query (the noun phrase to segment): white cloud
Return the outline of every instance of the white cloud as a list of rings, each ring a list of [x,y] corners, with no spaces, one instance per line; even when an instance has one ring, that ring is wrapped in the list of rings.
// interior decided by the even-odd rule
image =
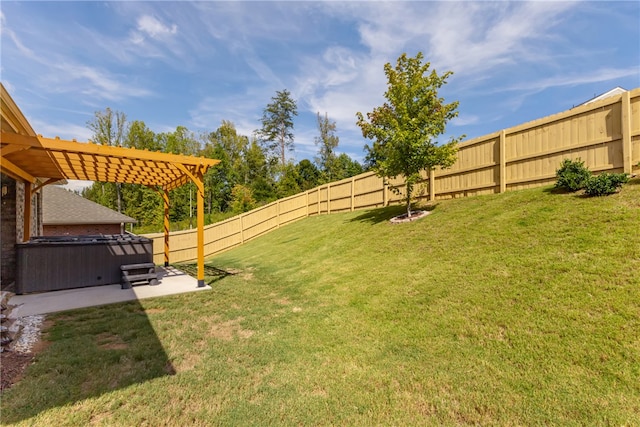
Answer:
[[[45,81],[52,86],[51,91],[56,92],[67,91],[80,93],[94,98],[115,101],[131,97],[147,97],[153,94],[151,91],[144,88],[134,82],[130,82],[127,76],[122,76],[116,77],[107,72],[86,65],[66,63],[61,63],[51,67],[59,72],[49,74],[45,77]]]
[[[155,3],[133,2],[127,2],[120,5],[124,10],[122,16],[139,15],[135,22],[135,26],[130,30],[125,40],[119,37],[112,37],[105,43],[99,41],[100,44],[111,45],[111,49],[107,48],[104,52],[109,52],[118,58],[134,65],[141,58],[160,59],[171,67],[183,69],[192,67],[194,62],[194,55],[197,56],[199,50],[204,50],[197,38],[193,37],[193,28],[189,32],[188,25],[197,26],[192,16],[188,16],[191,9],[187,7],[173,8],[170,3],[166,3],[167,7],[158,8]],[[175,16],[183,21],[179,24],[172,18]],[[166,18],[160,17],[155,14],[164,14]],[[169,20],[168,15],[174,23],[165,23]],[[182,16],[185,10],[187,16]],[[99,37],[105,37],[101,33]],[[186,27],[188,32],[183,31]]]
[[[138,30],[146,34],[155,39],[160,38],[164,36],[176,34],[178,28],[176,24],[172,24],[171,26],[166,25],[154,17],[148,15],[144,15],[138,18],[137,25]]]
[[[530,43],[549,37],[548,30],[558,23],[559,17],[576,4],[571,2],[500,2],[496,3],[478,2],[414,2],[402,4],[402,8],[393,3],[375,3],[366,8],[352,9],[353,13],[360,14],[359,29],[363,44],[368,47],[372,55],[383,55],[390,61],[404,51],[412,55],[419,50],[423,51],[427,60],[437,69],[443,68],[462,73],[473,73],[527,58],[531,53]]]
[[[465,126],[474,124],[478,123],[480,119],[478,115],[472,115],[462,114],[457,117],[453,119],[452,119],[450,123],[455,126]]]
[[[0,35],[4,34],[9,37],[17,49],[24,55],[29,58],[34,58],[35,56],[34,52],[23,44],[14,31],[9,28],[6,24],[6,19],[4,13],[0,10]]]
[[[626,77],[633,76],[640,76],[640,70],[636,67],[629,67],[620,69],[606,68],[580,73],[563,74],[541,79],[536,79],[515,84],[505,87],[504,90],[513,91],[531,91],[535,92],[555,87],[574,86],[591,83],[604,82],[615,80]]]
[[[246,94],[244,95],[239,95],[216,97],[206,97],[200,100],[194,109],[188,111],[191,118],[191,125],[198,129],[213,131],[219,127],[223,120],[227,120],[233,122],[239,135],[251,136],[255,129],[259,127],[259,116],[256,110],[256,102],[253,94]]]
[[[252,52],[248,52],[244,55],[244,59],[246,63],[256,74],[261,80],[271,86],[280,87],[285,87],[282,81],[265,62]]]
[[[47,122],[40,119],[30,119],[29,121],[36,133],[49,138],[59,137],[66,140],[71,140],[75,139],[80,142],[88,142],[92,136],[92,132],[85,126],[80,126],[76,124],[60,122],[57,123]]]

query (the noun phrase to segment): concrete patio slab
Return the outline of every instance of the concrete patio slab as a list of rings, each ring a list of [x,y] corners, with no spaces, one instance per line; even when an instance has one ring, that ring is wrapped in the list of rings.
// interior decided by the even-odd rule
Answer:
[[[191,292],[211,290],[211,286],[197,287],[197,279],[190,276],[183,272],[172,267],[157,267],[159,284],[155,286],[144,284],[134,286],[130,289],[121,289],[121,284],[108,285],[74,289],[13,296],[8,303],[15,307],[11,313],[12,318],[51,313],[74,309],[121,302]]]

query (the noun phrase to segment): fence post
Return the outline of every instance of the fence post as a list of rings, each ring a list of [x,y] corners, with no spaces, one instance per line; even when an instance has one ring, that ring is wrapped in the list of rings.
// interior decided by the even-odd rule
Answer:
[[[330,214],[331,212],[331,183],[327,184],[327,214]]]
[[[169,241],[170,233],[169,210],[169,195],[168,190],[164,189],[163,188],[162,193],[164,214],[163,218],[164,244],[164,266],[167,267],[169,266],[170,244],[170,239]]]
[[[499,177],[500,193],[506,192],[506,152],[505,148],[506,144],[506,138],[505,131],[504,129],[500,131],[499,142]]]
[[[351,182],[351,211],[354,211],[355,209],[355,177],[352,177]]]
[[[280,226],[280,201],[279,198],[276,202],[276,210],[277,228],[281,227]]]
[[[241,240],[241,244],[244,244],[244,223],[243,219],[244,215],[242,214],[241,214],[239,219],[240,223],[240,230]]]
[[[429,201],[435,201],[435,168],[430,168],[428,172],[429,186]]]
[[[386,182],[383,177],[383,205],[384,207],[388,206],[389,202],[388,197],[388,186],[387,182]]]
[[[631,127],[631,116],[630,93],[631,92],[627,91],[622,94],[621,105],[621,125],[623,161],[623,173],[632,174],[632,150]]]

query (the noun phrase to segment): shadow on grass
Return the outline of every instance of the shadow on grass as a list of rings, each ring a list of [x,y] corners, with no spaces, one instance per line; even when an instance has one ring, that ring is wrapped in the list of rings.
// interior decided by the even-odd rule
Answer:
[[[634,186],[636,185],[640,185],[640,177],[636,177],[638,178],[633,178],[629,180],[627,184],[624,185],[630,185]]]
[[[138,301],[82,309],[47,315],[47,322],[52,324],[43,334],[43,343],[47,346],[35,356],[34,361],[27,369],[23,378],[2,394],[2,424],[14,423],[32,418],[48,410],[69,405],[160,377],[174,375],[175,370],[151,324],[143,307]]]
[[[210,285],[230,275],[236,274],[233,272],[227,271],[205,263],[204,270],[205,268],[205,284]],[[181,264],[173,266],[193,277],[197,277],[197,264]]]
[[[542,189],[543,193],[555,195],[558,194],[568,194],[577,193],[565,189],[563,188],[558,188],[553,186]]]
[[[388,221],[395,217],[406,213],[406,206],[402,205],[393,205],[395,206],[390,206],[367,211],[360,215],[350,220],[353,222],[366,222],[376,224]],[[412,211],[417,210],[433,211],[437,208],[437,203],[430,205],[413,207]]]

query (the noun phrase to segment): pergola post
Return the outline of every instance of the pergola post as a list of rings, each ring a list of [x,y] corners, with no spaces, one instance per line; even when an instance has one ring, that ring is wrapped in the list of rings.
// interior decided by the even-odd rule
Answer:
[[[164,266],[167,267],[169,266],[169,255],[170,251],[169,242],[170,224],[169,217],[169,192],[167,189],[163,189],[162,194],[164,209],[164,217],[163,221],[164,227]]]
[[[197,262],[198,268],[197,277],[198,287],[205,287],[204,278],[204,204],[204,190],[203,175],[200,169],[196,174],[196,179],[195,183],[198,189],[197,194]]]
[[[197,271],[197,279],[198,287],[205,287],[204,278],[205,275],[204,270],[204,172],[207,169],[203,167],[195,167],[190,169],[180,164],[175,165],[184,172],[197,187]]]
[[[28,242],[31,236],[31,196],[32,182],[24,182],[24,204],[23,233],[23,242]]]

